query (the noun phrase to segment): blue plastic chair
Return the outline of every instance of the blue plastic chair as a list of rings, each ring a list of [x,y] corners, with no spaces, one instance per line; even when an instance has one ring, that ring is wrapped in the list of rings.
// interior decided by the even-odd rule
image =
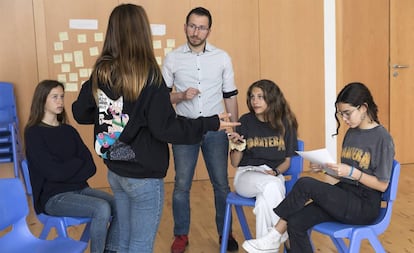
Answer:
[[[55,228],[58,238],[69,238],[67,230],[68,227],[86,224],[86,225],[79,241],[88,242],[90,237],[89,232],[91,218],[87,217],[74,217],[54,216],[41,213],[42,214],[37,214],[37,218],[44,226],[39,237],[41,239],[47,239],[48,236],[52,228]],[[30,183],[30,178],[28,166],[28,162],[25,158],[22,162],[22,167],[23,173]],[[32,192],[31,184],[27,190],[27,192]]]
[[[226,202],[226,207],[222,238],[228,238],[230,232],[230,228],[232,217],[232,206],[234,206],[243,234],[246,240],[252,239],[252,236],[243,210],[243,206],[247,206],[254,207],[256,198],[246,198],[239,195],[235,192],[231,192],[227,195]],[[286,189],[286,193],[290,192],[290,191],[302,172],[303,168],[303,158],[299,156],[293,156],[291,159],[291,164],[289,169],[283,174],[286,178],[285,185]],[[221,244],[220,253],[226,253],[227,249],[227,240],[223,239]],[[298,151],[304,151],[304,143],[302,140],[298,140]]]
[[[4,123],[8,124],[14,122],[18,125],[18,120],[17,113],[15,96],[14,91],[13,84],[5,82],[0,82],[0,130],[2,129],[1,127]]]
[[[14,171],[14,177],[19,178],[20,163],[23,156],[22,152],[19,129],[19,122],[17,114],[15,95],[14,93],[13,84],[5,82],[0,82],[0,163],[13,163]],[[25,181],[26,185],[29,184],[29,181]]]
[[[0,130],[0,163],[13,163],[14,171],[14,177],[19,178],[20,162],[22,159],[22,145],[20,139],[18,127],[14,121],[5,125],[1,125],[3,130]],[[30,182],[26,182],[27,185]]]
[[[339,253],[343,253],[347,252],[354,253],[360,252],[361,240],[367,239],[377,253],[381,252],[385,253],[386,252],[378,238],[388,227],[391,219],[393,204],[396,198],[400,172],[400,165],[395,159],[393,163],[392,173],[389,185],[386,191],[382,195],[382,201],[386,204],[381,209],[380,214],[376,220],[370,225],[353,225],[336,222],[327,222],[316,225],[310,231],[315,231],[330,236]],[[344,239],[349,239],[349,247],[345,244]]]
[[[2,195],[0,199],[0,231],[4,231],[4,235],[0,237],[0,252],[9,253],[80,253],[84,252],[88,244],[84,242],[78,241],[68,238],[60,238],[53,240],[43,240],[36,237],[30,231],[26,221],[26,218],[29,213],[29,210],[27,201],[23,186],[19,179],[13,178],[8,178],[4,179],[0,179],[0,191]],[[7,230],[5,229],[11,226],[11,230]]]

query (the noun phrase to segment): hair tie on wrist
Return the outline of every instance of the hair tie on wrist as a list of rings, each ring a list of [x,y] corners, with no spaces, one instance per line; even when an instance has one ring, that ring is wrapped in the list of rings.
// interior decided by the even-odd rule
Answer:
[[[351,177],[353,172],[354,168],[352,165],[351,168],[350,172],[348,176]]]
[[[360,171],[361,173],[358,179],[356,180],[359,182],[361,180],[363,173],[361,169]]]

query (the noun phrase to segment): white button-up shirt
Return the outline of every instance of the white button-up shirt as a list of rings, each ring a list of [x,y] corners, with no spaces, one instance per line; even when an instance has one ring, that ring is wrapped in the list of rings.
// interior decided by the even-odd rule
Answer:
[[[162,73],[167,86],[171,89],[174,85],[177,92],[183,92],[191,87],[198,89],[201,92],[191,100],[187,100],[177,103],[176,108],[177,114],[188,118],[196,118],[202,116],[210,116],[224,112],[223,93],[235,92],[237,89],[234,82],[234,74],[230,56],[224,51],[213,46],[213,45],[206,43],[204,52],[197,53],[193,53],[187,44],[181,46],[166,55],[162,69]]]

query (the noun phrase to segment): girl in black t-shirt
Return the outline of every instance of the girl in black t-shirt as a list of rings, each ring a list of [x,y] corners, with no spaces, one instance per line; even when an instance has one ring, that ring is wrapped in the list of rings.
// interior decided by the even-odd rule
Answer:
[[[247,104],[250,112],[243,115],[240,119],[241,125],[237,127],[235,132],[229,134],[230,144],[231,149],[230,156],[232,165],[237,168],[234,184],[237,193],[245,197],[256,197],[254,212],[256,216],[256,236],[259,238],[268,233],[268,228],[274,226],[280,218],[273,212],[273,208],[279,204],[285,197],[285,180],[282,174],[290,167],[290,160],[297,149],[297,131],[298,125],[295,116],[280,89],[275,83],[269,80],[259,80],[250,86],[247,93]]]

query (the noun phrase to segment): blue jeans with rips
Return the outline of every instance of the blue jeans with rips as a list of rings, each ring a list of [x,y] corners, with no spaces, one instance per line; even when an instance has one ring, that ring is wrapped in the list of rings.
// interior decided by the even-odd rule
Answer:
[[[120,249],[118,253],[152,253],[155,239],[162,213],[164,198],[164,183],[162,178],[136,178],[122,177],[109,170],[108,179],[112,189],[116,203],[120,226]]]
[[[224,220],[226,201],[226,197],[230,190],[228,180],[228,139],[225,131],[208,131],[205,135],[200,143],[192,145],[172,145],[175,168],[175,182],[173,194],[173,202],[174,230],[174,235],[188,235],[190,224],[190,191],[197,161],[200,147],[201,148],[203,156],[214,191],[216,214],[215,220],[218,233],[220,236],[222,233]]]
[[[101,253],[105,250],[119,251],[119,225],[113,196],[109,193],[88,187],[81,190],[62,193],[55,195],[48,200],[45,206],[45,212],[50,215],[59,216],[71,216],[88,217],[92,218],[90,226],[90,253]]]

